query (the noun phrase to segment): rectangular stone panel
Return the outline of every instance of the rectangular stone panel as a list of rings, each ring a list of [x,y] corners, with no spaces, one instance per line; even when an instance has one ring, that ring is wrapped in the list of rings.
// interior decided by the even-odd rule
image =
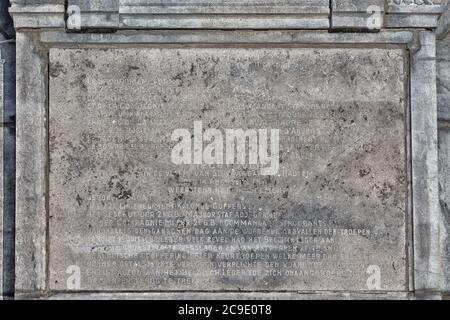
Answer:
[[[407,289],[406,221],[408,209],[406,145],[406,53],[403,49],[323,48],[202,48],[166,48],[81,49],[50,49],[49,149],[49,284],[52,291],[73,290],[170,291],[177,290],[232,291],[295,291],[299,290],[402,291]],[[239,152],[225,146],[240,129],[251,137]],[[269,166],[264,160],[269,154],[272,160]]]

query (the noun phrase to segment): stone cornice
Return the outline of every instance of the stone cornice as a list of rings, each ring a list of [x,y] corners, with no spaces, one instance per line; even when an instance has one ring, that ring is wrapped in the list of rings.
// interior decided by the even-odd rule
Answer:
[[[65,6],[62,4],[48,4],[18,5],[13,3],[9,10],[14,22],[14,26],[16,29],[27,28],[65,28]]]
[[[16,29],[25,28],[66,28],[70,32],[99,30],[174,29],[335,29],[357,30],[399,28],[437,28],[439,18],[444,10],[446,0],[379,0],[287,0],[279,1],[269,0],[265,1],[211,0],[191,0],[161,5],[161,1],[151,0],[68,0],[66,4],[63,0],[13,0],[10,10]],[[381,22],[371,25],[375,13]]]

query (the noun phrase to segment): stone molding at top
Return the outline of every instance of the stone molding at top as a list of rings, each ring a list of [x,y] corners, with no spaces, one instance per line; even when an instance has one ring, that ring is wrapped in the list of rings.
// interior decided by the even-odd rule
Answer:
[[[9,10],[14,22],[14,26],[16,29],[25,28],[61,28],[65,26],[65,0],[11,0],[11,6]]]
[[[132,29],[338,29],[361,30],[389,28],[435,28],[447,0],[364,0],[212,0],[166,0],[163,4],[158,0],[13,0],[10,11],[14,18],[15,28],[66,28],[70,32],[84,31]]]
[[[437,27],[438,21],[440,16],[444,10],[447,0],[388,0],[387,5],[385,26],[389,28],[419,27],[426,28],[433,28]]]
[[[167,1],[163,4],[156,0],[68,0],[68,6],[69,18],[68,29],[76,31],[80,29],[175,29],[183,28],[194,29],[277,29],[282,28],[305,29],[325,29],[329,27],[329,0],[268,0],[264,1],[256,0],[199,0]],[[79,13],[81,18],[76,17]]]
[[[437,31],[436,29],[437,36],[439,39],[443,39],[448,35],[450,35],[450,2],[449,0],[445,9],[438,22]]]

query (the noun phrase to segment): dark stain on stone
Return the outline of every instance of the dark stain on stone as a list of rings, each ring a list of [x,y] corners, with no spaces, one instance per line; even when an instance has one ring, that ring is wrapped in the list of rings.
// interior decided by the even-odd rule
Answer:
[[[83,201],[83,199],[79,196],[81,195],[77,194],[76,199],[77,202],[80,207]]]
[[[108,186],[110,190],[114,190],[116,191],[112,196],[117,199],[122,200],[126,200],[131,198],[132,196],[132,191],[126,187],[126,183],[125,179],[119,179],[117,175],[113,175],[110,179],[108,183]]]
[[[86,67],[90,69],[94,69],[95,68],[95,64],[90,60],[89,59],[85,59],[83,62],[83,63]]]
[[[386,205],[388,201],[391,197],[394,191],[394,187],[389,183],[385,182],[381,185],[383,186],[378,185],[374,185],[377,190],[377,196],[381,201],[383,205]]]
[[[87,86],[84,81],[86,80],[86,74],[79,74],[81,75],[77,76],[75,80],[70,83],[70,86],[76,87],[79,86],[81,90],[86,92],[87,90]],[[80,106],[82,106],[81,104]]]
[[[50,66],[49,71],[50,77],[54,77],[54,78],[58,77],[61,73],[66,74],[67,72],[64,68],[64,67],[60,62],[56,62],[54,63],[50,63]]]
[[[169,184],[173,183],[177,183],[180,182],[180,174],[176,172],[172,172],[170,176],[168,178],[168,182]]]
[[[179,82],[178,86],[181,87],[185,86],[184,85],[184,80],[185,76],[184,73],[179,73],[173,77],[172,76],[172,80],[177,81]]]
[[[359,170],[359,175],[360,177],[364,177],[368,175],[368,173],[369,175],[371,171],[369,167],[368,169],[363,169]]]

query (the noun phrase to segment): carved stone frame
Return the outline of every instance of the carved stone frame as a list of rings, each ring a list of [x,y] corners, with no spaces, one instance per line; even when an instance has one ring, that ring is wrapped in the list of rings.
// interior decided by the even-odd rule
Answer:
[[[104,33],[68,33],[59,29],[19,29],[17,33],[17,100],[16,243],[16,298],[22,299],[35,298],[143,298],[148,299],[171,298],[219,298],[271,298],[291,299],[312,298],[398,298],[403,299],[439,294],[443,286],[443,280],[441,243],[443,235],[442,219],[439,207],[437,144],[437,130],[435,50],[435,34],[430,31],[401,30],[383,31],[376,33],[329,33],[325,31],[201,31],[159,31]],[[48,160],[49,48],[72,47],[124,47],[167,46],[171,45],[194,46],[206,45],[211,46],[232,45],[279,46],[379,47],[399,46],[409,51],[408,100],[407,139],[409,179],[408,183],[410,207],[407,216],[408,258],[407,292],[321,292],[237,293],[223,292],[206,293],[196,292],[186,293],[152,292],[140,293],[50,292],[48,280],[48,185],[49,165]]]

